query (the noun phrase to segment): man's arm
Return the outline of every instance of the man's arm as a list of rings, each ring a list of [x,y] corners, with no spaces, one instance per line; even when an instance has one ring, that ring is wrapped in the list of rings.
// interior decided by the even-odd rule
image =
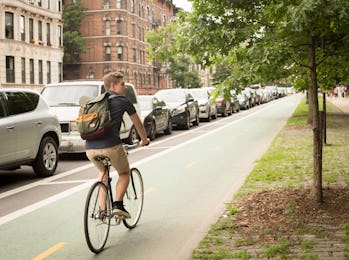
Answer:
[[[149,144],[149,140],[147,138],[146,132],[144,126],[139,117],[137,113],[135,113],[129,117],[131,118],[131,119],[141,139],[140,144],[142,146],[148,145]]]

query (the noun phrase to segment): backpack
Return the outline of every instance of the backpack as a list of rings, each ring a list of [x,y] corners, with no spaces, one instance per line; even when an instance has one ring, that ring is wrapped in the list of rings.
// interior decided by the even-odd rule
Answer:
[[[111,95],[106,92],[96,97],[92,97],[82,96],[79,101],[80,106],[81,106],[78,117],[76,120],[77,127],[79,132],[82,139],[86,140],[90,140],[97,139],[104,136],[116,122],[112,120],[110,113],[109,104],[109,100],[118,96],[113,94]]]

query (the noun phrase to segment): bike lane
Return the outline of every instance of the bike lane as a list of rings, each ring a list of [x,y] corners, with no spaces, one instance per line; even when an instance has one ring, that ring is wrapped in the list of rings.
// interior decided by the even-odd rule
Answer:
[[[228,201],[233,193],[241,184],[252,167],[255,160],[259,158],[300,100],[295,96],[282,103],[267,107],[263,113],[259,112],[254,116],[226,124],[213,132],[209,131],[199,137],[187,132],[185,140],[189,140],[142,160],[135,164],[142,172],[145,184],[146,197],[143,214],[138,227],[131,231],[122,226],[112,227],[106,249],[97,257],[103,259],[184,259],[190,256],[190,252],[224,208],[224,201]],[[90,182],[86,182],[79,190],[41,208],[0,226],[0,242],[1,248],[0,259],[42,259],[46,256],[50,259],[86,259],[95,258],[93,254],[89,252],[85,242],[83,230],[83,216],[84,202]],[[159,150],[169,147],[171,143],[164,142],[142,150],[137,156],[142,157],[142,153]]]

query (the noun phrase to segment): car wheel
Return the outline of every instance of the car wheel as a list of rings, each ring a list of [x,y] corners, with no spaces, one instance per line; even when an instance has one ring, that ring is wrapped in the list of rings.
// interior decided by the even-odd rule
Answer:
[[[197,110],[196,117],[196,118],[194,122],[192,123],[196,126],[198,126],[200,121],[199,117],[199,113]]]
[[[166,134],[171,134],[172,132],[172,121],[171,117],[168,121],[167,129],[163,132]]]
[[[151,141],[155,139],[156,137],[156,129],[155,122],[153,121],[149,131],[149,138]]]
[[[48,136],[47,136],[42,139],[39,149],[35,160],[32,166],[35,173],[38,177],[46,177],[51,176],[54,174],[58,164],[58,146],[56,142],[52,137]]]
[[[130,130],[130,132],[128,138],[125,139],[125,143],[130,145],[135,144],[138,140],[139,142],[138,138],[138,134],[134,126],[132,126]]]
[[[212,119],[217,119],[217,109],[213,115],[212,114]]]
[[[187,112],[185,120],[185,124],[183,126],[184,129],[187,130],[190,128],[190,116]]]

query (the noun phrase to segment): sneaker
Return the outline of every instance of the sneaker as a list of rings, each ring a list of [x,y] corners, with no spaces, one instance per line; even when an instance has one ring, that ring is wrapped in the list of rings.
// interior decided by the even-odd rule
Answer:
[[[127,211],[121,203],[121,205],[115,204],[113,206],[113,214],[119,217],[130,218],[131,218],[131,215]]]

